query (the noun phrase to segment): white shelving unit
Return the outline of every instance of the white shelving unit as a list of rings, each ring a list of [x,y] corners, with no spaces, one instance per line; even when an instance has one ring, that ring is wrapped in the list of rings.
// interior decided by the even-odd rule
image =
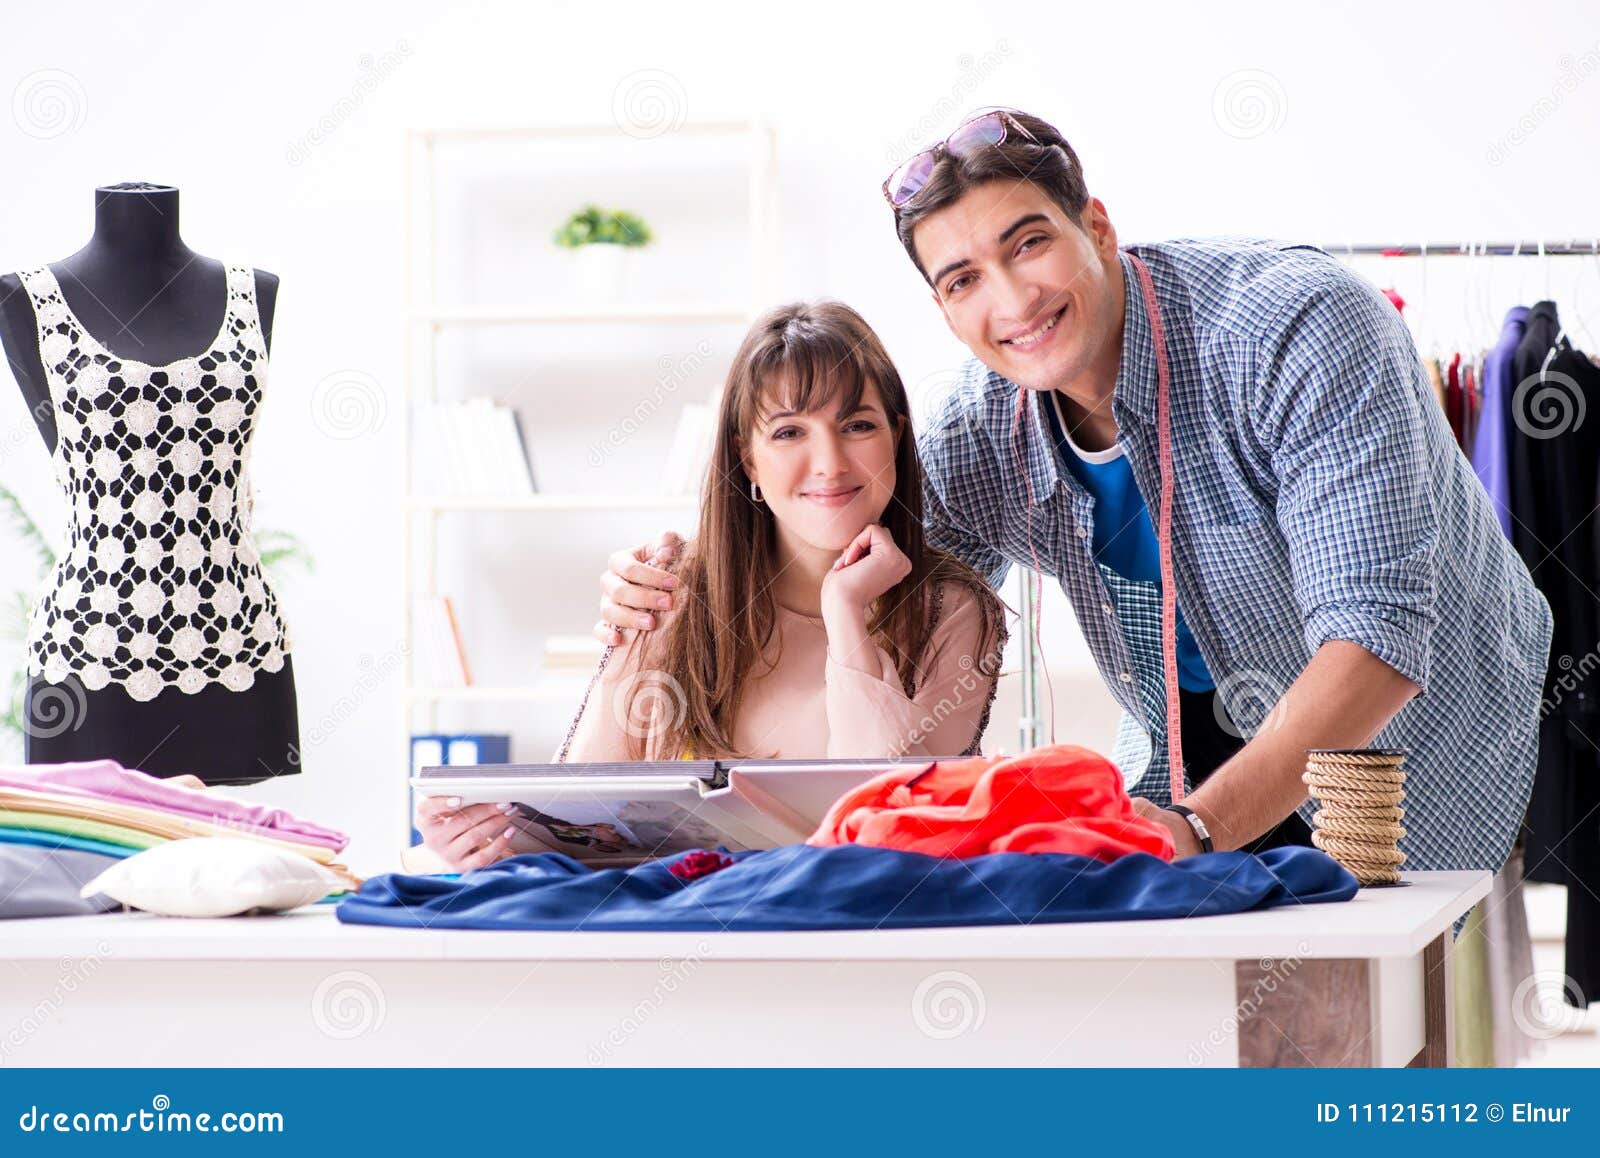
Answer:
[[[772,128],[759,121],[687,123],[672,130],[673,138],[719,140],[745,148],[748,204],[748,269],[743,302],[718,300],[703,304],[657,300],[578,305],[505,302],[488,306],[455,304],[438,300],[438,183],[441,145],[534,151],[547,142],[614,142],[619,151],[644,144],[615,126],[556,126],[517,128],[420,129],[408,132],[406,144],[406,291],[408,295],[402,444],[407,482],[402,504],[403,594],[407,644],[399,726],[400,766],[409,769],[409,735],[418,730],[437,730],[441,705],[504,703],[512,707],[534,704],[575,705],[586,681],[565,673],[543,677],[532,683],[439,688],[418,685],[413,663],[417,651],[412,614],[413,595],[437,592],[439,519],[457,512],[525,513],[538,519],[550,539],[549,522],[610,512],[694,511],[696,496],[646,493],[616,495],[561,491],[558,480],[539,475],[540,484],[556,489],[531,495],[451,497],[411,493],[416,436],[413,426],[417,406],[440,398],[436,349],[441,333],[456,327],[525,327],[532,342],[554,325],[603,332],[605,327],[687,323],[745,325],[774,301],[776,250],[776,145]]]

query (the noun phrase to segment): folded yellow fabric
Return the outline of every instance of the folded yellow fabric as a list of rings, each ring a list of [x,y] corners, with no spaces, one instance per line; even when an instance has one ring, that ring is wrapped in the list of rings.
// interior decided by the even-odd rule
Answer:
[[[320,863],[331,864],[337,853],[329,847],[277,839],[156,809],[143,808],[135,805],[91,800],[85,798],[11,788],[0,788],[0,808],[31,814],[44,814],[104,823],[166,839],[175,839],[193,836],[236,836],[259,841],[281,849],[298,853]]]

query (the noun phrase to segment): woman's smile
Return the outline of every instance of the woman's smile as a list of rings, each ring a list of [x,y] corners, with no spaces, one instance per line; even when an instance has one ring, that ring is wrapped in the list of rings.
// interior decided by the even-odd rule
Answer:
[[[853,501],[863,490],[862,486],[844,487],[815,487],[799,491],[799,497],[815,505],[831,508],[843,507]]]

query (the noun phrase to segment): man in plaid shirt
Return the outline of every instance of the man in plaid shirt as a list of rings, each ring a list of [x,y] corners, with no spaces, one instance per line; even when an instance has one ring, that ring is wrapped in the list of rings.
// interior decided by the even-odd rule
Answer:
[[[1125,712],[1114,752],[1142,812],[1170,828],[1180,856],[1202,851],[1202,827],[1217,850],[1308,842],[1310,805],[1302,779],[1305,749],[1377,746],[1406,748],[1406,869],[1499,868],[1509,852],[1531,790],[1551,622],[1549,608],[1499,527],[1489,499],[1451,435],[1399,313],[1369,285],[1315,247],[1266,242],[1186,240],[1131,247],[1152,276],[1170,369],[1173,570],[1186,808],[1202,823],[1169,808],[1160,579],[1152,517],[1161,493],[1156,423],[1156,354],[1150,312],[1102,202],[1089,196],[1076,153],[1050,124],[1019,112],[993,112],[964,123],[951,137],[907,161],[885,183],[898,234],[950,328],[975,355],[920,436],[929,542],[956,554],[1000,584],[1013,562],[1056,576],[1069,598],[1108,689]],[[646,561],[677,546],[674,538],[613,557],[596,634],[615,642],[614,627],[650,626],[665,575]]]

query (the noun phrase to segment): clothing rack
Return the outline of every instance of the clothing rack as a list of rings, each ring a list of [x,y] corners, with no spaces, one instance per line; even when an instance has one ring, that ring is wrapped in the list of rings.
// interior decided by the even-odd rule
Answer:
[[[1586,241],[1573,239],[1564,241],[1466,242],[1379,244],[1332,243],[1319,246],[1332,256],[1434,257],[1459,256],[1519,256],[1538,257],[1561,256],[1583,256],[1600,257],[1600,237]]]

